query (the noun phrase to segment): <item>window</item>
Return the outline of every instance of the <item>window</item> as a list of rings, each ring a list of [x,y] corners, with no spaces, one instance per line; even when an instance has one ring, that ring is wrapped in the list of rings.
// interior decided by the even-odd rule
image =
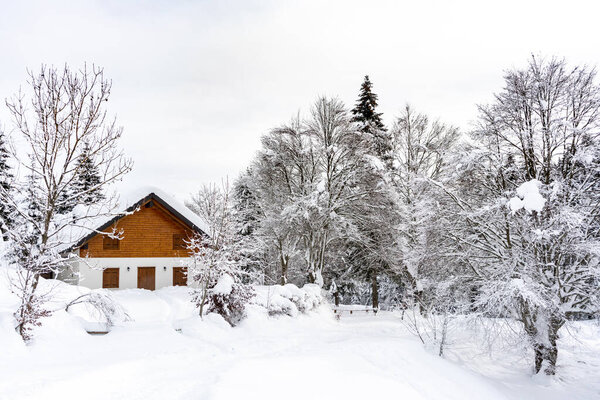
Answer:
[[[105,288],[119,288],[119,268],[106,268],[103,272],[103,278],[102,287]]]
[[[185,234],[173,234],[173,250],[174,250],[187,249],[186,236]]]
[[[173,286],[187,286],[187,267],[173,267]]]
[[[114,239],[104,235],[103,240],[103,249],[106,250],[119,250],[120,239]]]

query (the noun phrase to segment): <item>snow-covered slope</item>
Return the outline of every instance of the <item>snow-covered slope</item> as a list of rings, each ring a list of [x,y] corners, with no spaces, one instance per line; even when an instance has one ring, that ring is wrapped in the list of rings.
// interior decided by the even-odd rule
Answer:
[[[5,280],[0,281],[0,399],[116,400],[121,399],[287,399],[473,399],[592,399],[599,396],[600,384],[591,378],[600,371],[600,327],[589,322],[572,326],[581,333],[577,338],[562,338],[558,378],[537,380],[529,375],[527,358],[516,351],[509,354],[484,354],[477,343],[466,341],[466,346],[449,349],[448,361],[426,351],[418,340],[407,333],[400,321],[400,314],[382,312],[377,315],[359,314],[337,320],[326,304],[307,314],[269,317],[261,304],[270,298],[282,307],[291,296],[309,301],[313,296],[293,287],[273,288],[259,287],[259,304],[250,308],[248,318],[233,329],[221,318],[212,314],[201,320],[189,300],[187,288],[163,288],[154,292],[134,289],[113,292],[113,296],[127,312],[132,321],[120,323],[108,335],[92,336],[85,333],[85,318],[91,318],[88,311],[75,308],[69,312],[58,311],[36,331],[36,339],[32,345],[25,347],[11,327],[10,313],[14,306],[14,297],[6,291]],[[56,283],[54,305],[58,310],[61,302],[88,289]],[[576,349],[585,349],[588,355],[582,357]]]

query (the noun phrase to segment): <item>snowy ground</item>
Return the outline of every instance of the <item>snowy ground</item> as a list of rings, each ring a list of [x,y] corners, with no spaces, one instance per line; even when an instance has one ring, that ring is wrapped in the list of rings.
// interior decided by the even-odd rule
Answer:
[[[156,291],[126,290],[115,292],[116,297],[134,320],[115,328],[105,336],[91,336],[86,333],[80,319],[64,312],[58,312],[38,330],[35,343],[25,347],[9,326],[10,295],[0,293],[0,399],[104,399],[262,399],[490,399],[600,399],[600,328],[597,323],[577,323],[570,327],[572,334],[564,334],[561,343],[558,378],[530,377],[529,358],[518,346],[509,347],[496,342],[497,349],[490,354],[487,345],[471,340],[465,346],[458,338],[467,332],[453,331],[456,343],[450,347],[446,360],[425,350],[419,341],[406,332],[397,313],[357,314],[336,320],[328,306],[298,317],[269,317],[255,311],[239,327],[231,328],[219,317],[209,316],[202,321],[195,316],[184,288],[167,288]]]

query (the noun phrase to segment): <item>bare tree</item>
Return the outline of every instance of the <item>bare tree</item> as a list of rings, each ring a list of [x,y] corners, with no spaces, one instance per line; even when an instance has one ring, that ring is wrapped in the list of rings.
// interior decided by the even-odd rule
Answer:
[[[66,216],[58,212],[69,202],[77,202],[85,196],[118,180],[132,168],[132,161],[126,158],[116,145],[122,134],[122,128],[118,126],[115,119],[108,116],[106,106],[111,90],[111,82],[105,79],[102,68],[84,66],[80,71],[73,71],[67,66],[61,69],[43,65],[38,73],[29,72],[28,91],[19,93],[5,102],[13,118],[13,143],[19,143],[19,147],[13,146],[11,154],[22,169],[28,171],[28,182],[21,180],[23,193],[28,192],[27,198],[19,198],[3,190],[1,194],[2,200],[15,208],[18,222],[9,233],[13,259],[17,265],[18,277],[14,282],[14,290],[20,298],[20,306],[15,314],[18,331],[25,341],[30,338],[30,329],[43,313],[43,296],[37,291],[40,275],[56,273],[65,266],[65,260],[59,253],[76,239],[69,234],[73,228],[86,229],[86,222],[112,211],[115,201],[113,197],[97,207],[78,208]],[[81,166],[78,160],[87,144],[88,156],[99,173],[100,179],[95,185],[84,190],[71,189]]]

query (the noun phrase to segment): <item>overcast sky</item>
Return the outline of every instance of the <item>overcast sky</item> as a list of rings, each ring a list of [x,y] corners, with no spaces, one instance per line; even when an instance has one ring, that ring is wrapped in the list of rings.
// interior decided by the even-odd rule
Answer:
[[[3,100],[17,91],[26,80],[26,68],[37,69],[41,63],[79,67],[85,62],[101,65],[114,84],[109,109],[124,128],[122,146],[135,163],[134,170],[122,183],[128,186],[154,185],[183,199],[203,184],[228,176],[232,181],[258,151],[260,135],[299,112],[307,110],[318,95],[337,96],[350,106],[355,102],[363,75],[370,75],[388,125],[405,103],[466,130],[476,117],[476,104],[490,101],[493,93],[502,87],[503,70],[524,65],[531,53],[564,56],[573,64],[600,64],[599,8],[593,2],[563,1],[408,1],[190,1],[0,1],[0,120],[7,131],[10,127]]]

